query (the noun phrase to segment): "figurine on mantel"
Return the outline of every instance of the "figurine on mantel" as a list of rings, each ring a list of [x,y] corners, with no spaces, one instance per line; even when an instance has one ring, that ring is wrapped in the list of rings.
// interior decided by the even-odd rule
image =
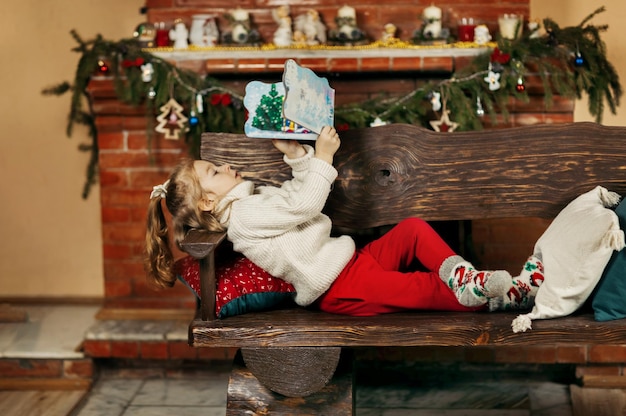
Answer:
[[[530,33],[529,38],[538,38],[542,36],[541,29],[541,22],[539,19],[535,19],[528,22],[527,27]]]
[[[342,45],[348,45],[361,44],[366,42],[366,37],[364,32],[357,26],[356,13],[355,9],[346,5],[339,9],[335,20],[337,28],[329,32],[329,38],[334,43]]]
[[[292,20],[290,16],[290,10],[289,5],[281,5],[272,10],[272,16],[278,25],[278,27],[273,36],[273,44],[279,47],[286,47],[291,46],[293,37],[292,24]]]
[[[293,35],[292,42],[292,46],[300,47],[304,47],[307,46],[307,41],[306,37],[302,31],[298,30],[294,30]]]
[[[147,48],[151,48],[155,46],[156,29],[154,25],[150,23],[145,22],[138,25],[133,33],[133,37],[137,39],[141,47]]]
[[[318,11],[309,8],[305,13],[295,18],[295,31],[300,33],[304,36],[306,44],[310,46],[326,43],[327,38],[326,35],[326,27],[322,22]]]
[[[189,33],[187,28],[185,24],[180,19],[176,19],[173,28],[169,32],[169,37],[174,43],[172,48],[179,49],[188,49],[188,39]]]
[[[382,34],[380,40],[385,43],[389,43],[392,42],[397,39],[396,36],[397,30],[397,26],[392,23],[388,23],[384,25]]]
[[[479,45],[485,45],[489,42],[491,41],[492,37],[489,31],[489,29],[486,25],[482,24],[475,27],[474,32],[474,42]]]
[[[249,14],[249,12],[241,8],[238,8],[223,16],[230,22],[230,31],[223,32],[222,43],[229,44],[237,44],[241,45],[248,44],[255,44],[260,42],[260,35],[258,31],[252,27],[252,23]]]
[[[189,39],[193,46],[207,47],[216,46],[219,36],[217,25],[215,21],[215,16],[211,14],[196,14],[192,16],[192,23],[191,25]]]

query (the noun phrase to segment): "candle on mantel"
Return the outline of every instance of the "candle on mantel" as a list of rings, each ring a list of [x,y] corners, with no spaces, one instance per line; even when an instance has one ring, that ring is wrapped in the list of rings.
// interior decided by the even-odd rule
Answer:
[[[248,21],[249,19],[249,12],[239,7],[235,8],[237,9],[231,11],[230,14],[233,19],[234,20],[240,22]]]
[[[521,17],[515,14],[505,14],[498,18],[499,28],[500,33],[503,38],[512,40],[515,39],[521,30]]]
[[[474,31],[476,26],[473,18],[462,18],[458,24],[458,40],[462,42],[470,42],[474,41]]]
[[[426,23],[423,31],[423,35],[427,37],[438,38],[440,37],[442,26],[441,27],[442,10],[432,4],[430,6],[425,8],[422,15],[423,19]]]
[[[346,5],[345,5],[339,9],[338,12],[337,16],[340,18],[350,18],[356,20],[356,13],[354,8]]]

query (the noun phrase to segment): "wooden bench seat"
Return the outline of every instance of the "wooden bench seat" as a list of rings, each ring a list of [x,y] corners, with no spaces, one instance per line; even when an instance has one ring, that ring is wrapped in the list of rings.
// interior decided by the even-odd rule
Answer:
[[[420,311],[408,313],[400,313],[371,317],[351,317],[295,308],[291,309],[248,314],[209,322],[197,318],[190,324],[190,336],[195,347],[228,347],[251,348],[284,347],[357,347],[392,346],[403,347],[426,346],[525,346],[538,344],[572,346],[605,345],[626,345],[626,323],[621,321],[596,322],[589,313],[548,320],[537,320],[533,322],[533,329],[523,333],[512,333],[511,322],[520,312],[470,313]]]
[[[587,122],[556,125],[536,125],[498,130],[440,133],[409,125],[392,125],[341,132],[342,144],[334,162],[339,174],[324,210],[331,218],[338,232],[353,234],[357,240],[370,238],[411,215],[430,221],[460,221],[486,219],[530,217],[552,219],[573,199],[599,185],[626,196],[626,128],[604,126]],[[578,313],[562,318],[534,321],[532,330],[514,334],[510,323],[520,312],[466,313],[419,311],[364,318],[332,315],[300,308],[246,314],[219,320],[215,317],[215,253],[225,235],[191,231],[183,245],[184,250],[200,260],[202,300],[198,316],[189,325],[189,344],[198,347],[239,347],[250,373],[240,377],[231,397],[240,404],[229,406],[228,415],[260,412],[258,385],[250,387],[248,404],[241,406],[245,380],[268,387],[272,403],[263,408],[297,415],[299,406],[284,396],[305,397],[301,408],[309,408],[311,403],[336,400],[335,414],[352,414],[350,387],[344,387],[339,395],[332,393],[333,379],[345,382],[351,377],[332,377],[341,352],[360,347],[461,346],[469,347],[546,346],[582,346],[582,358],[563,358],[559,361],[582,365],[594,362],[597,347],[623,348],[612,356],[613,362],[626,363],[626,321],[596,322],[590,313]],[[217,164],[230,163],[245,177],[259,184],[279,185],[291,176],[291,172],[269,140],[247,138],[241,134],[204,133],[200,156]],[[514,276],[520,270],[509,270]]]

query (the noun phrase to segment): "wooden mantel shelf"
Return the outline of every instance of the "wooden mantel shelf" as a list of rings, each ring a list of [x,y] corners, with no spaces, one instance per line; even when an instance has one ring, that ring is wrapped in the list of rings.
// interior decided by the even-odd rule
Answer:
[[[388,48],[383,47],[327,48],[293,48],[271,49],[248,47],[217,48],[208,50],[177,50],[170,48],[148,49],[153,55],[173,63],[179,67],[190,69],[201,73],[220,74],[255,73],[266,73],[283,72],[285,59],[294,59],[301,65],[321,73],[399,72],[453,72],[458,68],[459,64],[463,65],[476,56],[489,50],[489,47],[460,47],[445,45],[439,47],[431,46],[426,47]]]

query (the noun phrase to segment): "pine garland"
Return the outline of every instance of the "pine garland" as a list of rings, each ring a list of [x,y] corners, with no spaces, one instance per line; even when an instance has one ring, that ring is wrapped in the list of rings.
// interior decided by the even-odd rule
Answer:
[[[487,52],[474,58],[470,65],[455,73],[450,79],[438,82],[433,81],[402,97],[380,97],[366,102],[338,108],[335,115],[337,122],[354,127],[364,127],[377,118],[394,123],[406,123],[427,126],[433,114],[429,96],[434,92],[440,92],[455,120],[460,126],[458,130],[474,130],[482,128],[481,115],[476,111],[478,99],[494,125],[498,114],[508,120],[507,102],[511,96],[526,102],[530,99],[526,90],[518,91],[518,81],[531,72],[540,76],[544,89],[544,105],[550,109],[554,93],[569,98],[581,98],[584,92],[589,96],[589,111],[597,123],[601,122],[606,103],[614,115],[620,101],[622,90],[617,72],[606,56],[606,47],[599,34],[607,30],[608,26],[594,26],[587,23],[595,16],[605,11],[605,7],[600,7],[581,22],[578,26],[561,28],[552,19],[544,19],[543,23],[546,33],[539,37],[528,31],[515,40],[498,39],[496,52],[499,57],[508,56],[506,60],[494,57],[494,52]],[[483,80],[491,63],[500,72],[500,88],[492,92]],[[576,58],[583,59],[576,64]]]
[[[551,19],[543,19],[545,35],[527,31],[515,40],[499,38],[495,49],[475,57],[468,66],[442,81],[432,81],[403,96],[383,96],[364,102],[338,107],[335,112],[335,125],[345,128],[356,128],[369,126],[377,120],[393,123],[404,123],[427,126],[433,116],[432,94],[440,94],[441,101],[461,130],[482,129],[481,110],[496,124],[498,114],[507,119],[507,103],[510,97],[525,101],[530,98],[523,87],[524,76],[534,72],[541,77],[544,89],[544,102],[547,109],[551,106],[554,93],[569,98],[581,98],[584,93],[589,97],[589,111],[600,124],[606,105],[614,115],[620,102],[622,90],[617,72],[606,56],[606,48],[600,34],[608,29],[607,25],[597,26],[589,24],[590,19],[606,10],[601,6],[576,26],[561,28]],[[61,95],[71,91],[72,95],[66,133],[70,138],[75,123],[88,126],[91,143],[79,146],[79,150],[91,153],[83,195],[87,199],[91,186],[96,182],[98,157],[98,136],[94,114],[87,91],[88,83],[98,68],[103,69],[103,62],[108,63],[107,72],[114,79],[115,93],[120,101],[136,106],[144,105],[148,122],[148,140],[154,133],[155,110],[173,98],[190,112],[197,111],[184,136],[192,155],[197,155],[201,133],[205,131],[242,132],[245,119],[242,96],[220,85],[218,81],[175,66],[143,49],[136,39],[125,39],[117,42],[107,41],[99,35],[93,41],[85,41],[74,30],[70,33],[79,45],[72,50],[81,54],[73,84],[65,82],[44,90],[44,94]],[[499,88],[493,89],[485,79],[491,74],[499,74]],[[147,82],[140,66],[148,62],[153,66],[150,78]]]

